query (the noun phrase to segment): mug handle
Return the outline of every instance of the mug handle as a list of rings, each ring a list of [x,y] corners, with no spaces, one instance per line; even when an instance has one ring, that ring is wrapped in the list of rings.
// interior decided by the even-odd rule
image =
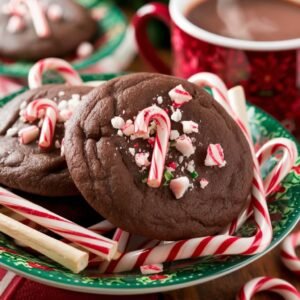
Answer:
[[[160,59],[156,52],[156,49],[154,48],[147,35],[147,26],[150,19],[155,18],[165,23],[169,28],[171,25],[171,19],[167,5],[156,2],[145,5],[138,10],[133,19],[132,23],[135,30],[135,36],[138,48],[141,55],[144,59],[147,62],[158,72],[166,74],[171,74],[171,68]]]

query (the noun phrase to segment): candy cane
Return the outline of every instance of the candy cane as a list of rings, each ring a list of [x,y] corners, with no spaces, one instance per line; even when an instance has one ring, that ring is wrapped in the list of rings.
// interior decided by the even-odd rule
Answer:
[[[300,258],[298,257],[297,257],[295,249],[300,246],[300,231],[299,231],[292,234],[288,237],[285,240],[282,245],[281,250],[281,259],[284,264],[287,268],[295,273],[295,274],[300,275]]]
[[[236,299],[239,300],[249,300],[257,293],[264,291],[270,291],[281,295],[284,299],[289,300],[300,300],[300,294],[295,287],[286,281],[281,279],[274,278],[268,277],[259,277],[249,281],[249,282],[245,284],[239,293]]]
[[[262,146],[259,150],[256,155],[261,166],[262,166],[264,162],[271,158],[272,155],[277,152],[282,152],[280,158],[277,162],[275,166],[271,171],[266,177],[263,182],[266,196],[268,196],[277,188],[278,184],[282,181],[292,168],[297,158],[297,149],[295,143],[288,139],[284,138],[278,138],[269,141]],[[252,215],[253,211],[251,205],[246,209],[236,219],[232,221],[230,225],[223,233],[232,234],[244,224],[247,219]]]
[[[56,124],[58,115],[58,111],[57,104],[53,101],[45,98],[41,98],[33,101],[28,104],[24,117],[26,121],[32,122],[39,118],[44,118],[43,120],[41,132],[39,142],[39,146],[42,148],[47,148],[51,146],[53,139]]]
[[[37,88],[42,86],[43,73],[47,71],[54,70],[65,79],[68,84],[73,85],[82,85],[82,80],[77,72],[73,68],[70,64],[65,61],[61,59],[55,58],[46,58],[48,59],[43,59],[37,62],[31,69],[29,73],[28,80],[28,84],[30,89]]]
[[[116,253],[117,249],[118,243],[93,232],[78,225],[58,215],[16,195],[0,187],[0,204],[10,209],[32,221],[77,244],[91,252],[96,254],[106,260],[112,259]]]
[[[13,0],[12,3],[12,7],[15,7],[14,11],[18,11],[16,7],[22,4],[26,5],[28,8],[36,33],[40,38],[44,38],[48,37],[51,33],[49,25],[40,2],[37,0]]]
[[[135,120],[135,134],[146,134],[148,131],[149,124],[151,120],[155,120],[157,124],[157,133],[156,137],[153,151],[151,164],[148,178],[147,183],[150,187],[156,188],[160,186],[162,179],[164,169],[166,154],[168,150],[168,145],[170,134],[171,129],[171,125],[169,117],[167,113],[162,109],[154,105],[143,110],[138,114]]]

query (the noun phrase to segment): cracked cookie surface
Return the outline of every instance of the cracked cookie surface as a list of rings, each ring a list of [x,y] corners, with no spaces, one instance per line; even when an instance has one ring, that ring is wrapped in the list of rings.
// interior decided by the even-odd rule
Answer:
[[[116,78],[93,90],[67,124],[65,138],[66,159],[72,178],[85,199],[102,215],[115,225],[129,232],[160,240],[176,240],[215,234],[221,231],[230,221],[236,217],[245,205],[250,191],[252,178],[252,161],[249,147],[242,133],[235,123],[219,104],[205,91],[193,84],[178,78],[157,74],[139,73]],[[132,140],[123,136],[119,136],[111,123],[112,118],[119,116],[126,120],[132,119],[143,109],[157,103],[157,97],[162,97],[163,101],[159,106],[164,109],[169,110],[171,102],[168,92],[180,83],[194,98],[181,107],[182,121],[191,120],[199,124],[199,133],[189,134],[196,148],[195,153],[189,158],[194,160],[196,173],[210,181],[206,189],[201,189],[199,182],[189,176],[186,169],[181,170],[187,160],[186,157],[174,174],[174,178],[183,172],[194,186],[178,201],[164,182],[158,189],[148,187],[143,180],[145,174],[137,165],[128,148],[148,150],[151,156],[152,149],[147,140],[139,139]],[[227,163],[223,168],[204,166],[208,144],[217,143],[222,145]],[[166,164],[171,161],[179,161],[182,154],[171,146],[167,156]],[[178,130],[182,135],[182,123],[171,121],[172,130]]]

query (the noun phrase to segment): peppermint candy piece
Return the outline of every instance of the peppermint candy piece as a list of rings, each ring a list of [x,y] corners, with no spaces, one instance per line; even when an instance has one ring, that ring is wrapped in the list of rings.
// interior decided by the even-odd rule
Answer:
[[[116,116],[117,117],[113,117],[111,120],[111,123],[113,127],[113,128],[117,129],[121,129],[125,124],[125,122],[122,117]]]
[[[163,264],[152,264],[150,265],[145,265],[140,267],[140,270],[143,275],[148,275],[155,274],[163,272]]]
[[[183,121],[181,122],[183,126],[183,132],[186,134],[197,133],[199,132],[198,128],[198,124],[192,121]]]
[[[124,135],[129,136],[134,134],[134,125],[132,120],[127,120],[124,126],[123,125],[121,129]]]
[[[200,179],[199,183],[200,181],[200,187],[203,189],[207,188],[206,187],[209,183],[209,181],[207,179],[203,178],[201,179]]]
[[[39,135],[40,131],[38,127],[34,125],[30,126],[29,126],[22,129],[18,132],[19,140],[20,143],[23,144],[28,144],[37,139]]]
[[[190,138],[184,134],[185,135],[181,135],[180,137],[176,139],[176,144],[175,146],[177,150],[183,154],[183,156],[188,157],[195,153],[195,149],[192,144],[192,142]]]
[[[170,91],[169,90],[169,95],[172,101],[174,102],[175,106],[175,107],[179,107],[188,102],[191,100],[192,100],[192,96],[185,90],[181,84],[180,84]]]
[[[146,167],[150,165],[149,159],[148,161],[149,153],[147,152],[145,153],[139,153],[135,154],[135,161],[138,167]]]
[[[185,176],[171,180],[170,183],[170,188],[174,195],[176,199],[178,199],[182,198],[188,189],[190,184],[189,181],[189,179]]]
[[[171,121],[172,120],[175,122],[180,122],[182,118],[182,112],[178,109],[177,109],[172,113],[171,117]]]
[[[209,144],[208,148],[207,149],[207,155],[205,161],[205,166],[217,166],[220,168],[224,167],[226,164],[226,162],[224,158],[224,153],[223,149],[220,144]]]
[[[26,24],[24,20],[21,16],[15,15],[14,15],[10,17],[7,26],[7,31],[11,33],[16,33],[22,31],[26,26]]]
[[[172,140],[172,141],[177,139],[177,137],[178,139],[180,135],[179,132],[176,130],[171,130],[170,136],[170,140]]]

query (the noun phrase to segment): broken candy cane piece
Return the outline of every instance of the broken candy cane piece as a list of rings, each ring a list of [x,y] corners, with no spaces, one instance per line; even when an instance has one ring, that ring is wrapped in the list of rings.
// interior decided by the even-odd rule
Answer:
[[[186,157],[190,157],[195,152],[195,148],[193,147],[192,142],[190,138],[184,134],[185,135],[182,135],[178,138],[176,140],[176,146],[175,144],[176,149],[180,152]]]
[[[192,121],[182,121],[183,131],[186,134],[197,133],[199,132],[198,128],[198,124]]]
[[[163,264],[152,264],[150,265],[145,265],[140,267],[140,270],[143,275],[148,275],[155,274],[163,272]]]
[[[145,153],[139,153],[135,154],[135,161],[138,167],[142,167],[146,166],[146,167],[150,165],[150,163],[148,159],[149,155],[149,153],[147,152]]]
[[[180,107],[181,106],[185,103],[190,102],[188,101],[192,100],[192,96],[185,90],[181,84],[180,84],[170,91],[169,90],[169,95],[171,99],[174,103],[176,107]]]
[[[177,109],[172,113],[171,118],[171,120],[175,121],[173,122],[177,122],[181,121],[182,117],[182,112],[178,109]]]
[[[200,182],[200,187],[203,189],[207,188],[206,187],[209,183],[209,181],[207,179],[203,178],[201,178],[199,182]]]
[[[189,179],[185,176],[171,180],[170,183],[170,188],[174,195],[176,199],[181,199],[189,187]]]
[[[117,117],[113,117],[111,120],[111,123],[113,127],[113,128],[117,129],[121,129],[125,124],[125,122],[122,117],[116,116]]]
[[[220,144],[209,144],[208,148],[207,149],[207,155],[205,161],[205,166],[217,166],[220,168],[224,167],[226,164],[226,162],[224,158],[224,153],[223,149]]]
[[[19,140],[21,144],[28,144],[37,139],[40,131],[38,127],[34,125],[30,126],[29,126],[22,129],[18,132]]]

